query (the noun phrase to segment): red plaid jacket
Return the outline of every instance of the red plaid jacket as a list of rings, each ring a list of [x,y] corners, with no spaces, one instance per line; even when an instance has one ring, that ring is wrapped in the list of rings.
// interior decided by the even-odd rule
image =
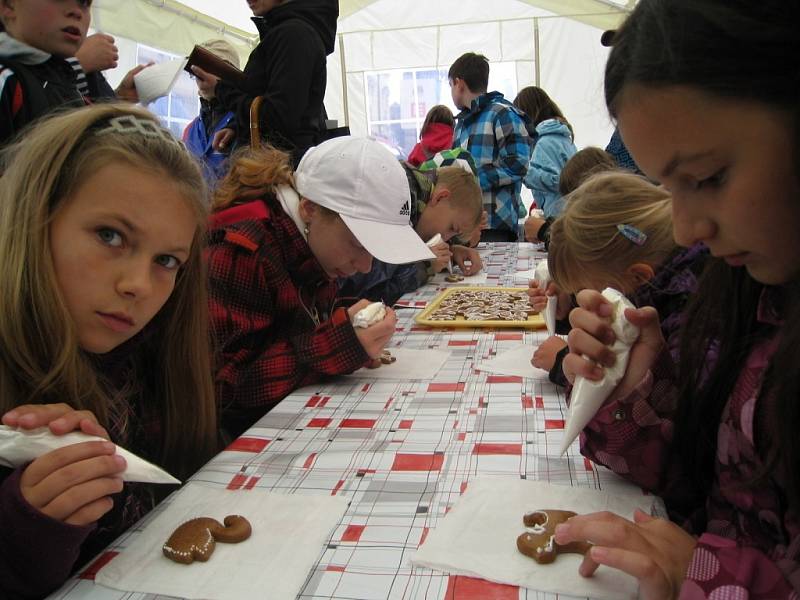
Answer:
[[[239,435],[283,398],[297,388],[317,382],[325,376],[349,373],[365,365],[369,358],[357,338],[344,307],[333,309],[337,284],[326,276],[296,225],[273,196],[226,209],[212,216],[207,253],[210,281],[210,311],[220,361],[215,376],[217,396],[221,409],[221,422],[226,434]],[[319,314],[319,326],[311,318],[315,311]]]

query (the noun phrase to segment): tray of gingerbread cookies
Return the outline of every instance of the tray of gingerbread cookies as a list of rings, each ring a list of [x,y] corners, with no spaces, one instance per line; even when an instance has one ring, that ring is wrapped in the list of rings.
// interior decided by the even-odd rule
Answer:
[[[418,324],[433,327],[451,327],[474,328],[486,327],[499,328],[523,328],[540,329],[546,326],[543,317],[534,311],[529,302],[526,288],[502,287],[452,287],[445,290],[431,302],[415,319]]]

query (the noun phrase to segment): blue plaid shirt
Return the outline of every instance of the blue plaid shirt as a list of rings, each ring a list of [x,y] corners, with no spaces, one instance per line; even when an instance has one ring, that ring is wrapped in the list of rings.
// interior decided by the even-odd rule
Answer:
[[[498,92],[493,91],[476,98],[468,110],[462,110],[456,117],[454,146],[466,149],[476,162],[479,181],[483,194],[483,205],[489,216],[489,228],[517,232],[518,212],[522,180],[526,173],[534,141],[528,131],[524,116]]]

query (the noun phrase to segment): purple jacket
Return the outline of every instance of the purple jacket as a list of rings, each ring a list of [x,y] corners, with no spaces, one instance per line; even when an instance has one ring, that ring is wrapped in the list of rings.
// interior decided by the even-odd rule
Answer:
[[[759,342],[752,346],[722,415],[718,431],[715,475],[709,496],[703,506],[698,506],[683,526],[699,539],[681,591],[680,598],[797,598],[800,591],[800,516],[785,506],[786,477],[778,472],[756,488],[747,484],[762,468],[770,450],[771,437],[764,424],[769,411],[774,409],[774,397],[760,395],[762,379],[779,340],[782,322],[774,307],[779,290],[767,287],[762,295],[758,313]],[[666,350],[631,395],[605,404],[581,434],[581,453],[648,490],[663,497],[668,506],[679,503],[688,478],[677,465],[665,474],[662,466],[673,435],[673,418],[677,405],[678,390],[672,358]],[[700,529],[692,528],[691,522],[705,524]]]

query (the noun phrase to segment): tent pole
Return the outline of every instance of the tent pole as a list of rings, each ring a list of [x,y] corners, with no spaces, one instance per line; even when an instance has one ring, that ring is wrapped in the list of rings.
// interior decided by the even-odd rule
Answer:
[[[534,55],[535,59],[534,63],[535,71],[535,84],[537,87],[541,87],[540,82],[540,49],[539,22],[538,18],[534,18]]]
[[[348,87],[344,41],[344,37],[342,33],[338,34],[340,56],[340,60],[342,80],[342,94],[344,114],[344,118],[345,122],[343,126],[349,127]]]

